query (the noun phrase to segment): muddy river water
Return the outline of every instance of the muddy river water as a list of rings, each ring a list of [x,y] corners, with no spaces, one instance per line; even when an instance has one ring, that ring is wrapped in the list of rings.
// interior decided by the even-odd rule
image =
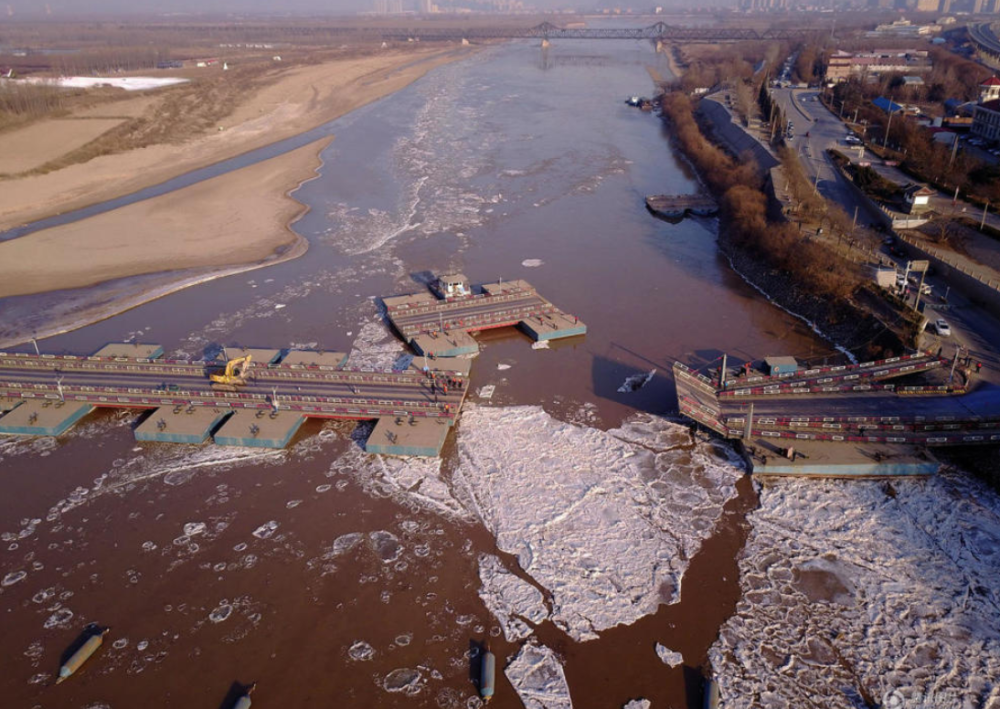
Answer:
[[[284,452],[135,443],[133,414],[97,412],[60,440],[0,441],[1,614],[4,636],[0,693],[9,707],[225,707],[236,683],[258,681],[255,707],[476,707],[470,672],[475,643],[489,638],[502,666],[518,651],[480,596],[482,555],[496,556],[508,573],[551,592],[565,619],[585,616],[597,632],[587,641],[570,631],[576,621],[542,620],[533,635],[560,657],[575,707],[616,707],[641,696],[660,707],[688,705],[708,650],[738,595],[736,562],[752,490],[723,448],[687,440],[681,427],[663,423],[680,444],[661,446],[663,434],[609,436],[602,431],[676,416],[671,362],[706,364],[725,350],[738,359],[780,354],[821,358],[831,347],[740,280],[717,251],[714,221],[694,219],[672,224],[653,218],[642,206],[646,194],[692,192],[697,182],[675,153],[660,119],[624,105],[627,95],[652,93],[648,65],[666,75],[666,63],[647,43],[579,41],[560,43],[545,52],[529,43],[508,43],[432,72],[409,88],[334,122],[323,169],[294,195],[312,210],[293,227],[311,242],[305,257],[270,268],[205,283],[41,344],[45,351],[85,353],[128,338],[161,343],[169,355],[199,357],[227,345],[353,350],[353,363],[390,366],[403,350],[378,316],[377,297],[421,289],[431,273],[461,271],[474,282],[521,278],[589,325],[588,335],[540,350],[514,329],[485,334],[473,365],[470,415],[449,438],[441,463],[382,461],[360,451],[364,430],[351,423],[307,423]],[[614,466],[623,449],[641,461],[645,528],[631,535],[628,494],[613,498],[616,517],[600,539],[589,539],[587,516],[574,529],[557,528],[564,518],[522,519],[504,504],[533,505],[524,482],[537,480],[540,508],[553,485]],[[633,567],[628,594],[655,599],[624,626],[592,619],[616,605],[589,584],[611,563],[594,550],[621,530],[621,547],[603,551],[641,560],[651,538],[667,579]],[[77,678],[51,687],[60,656],[88,621],[112,626],[107,645]],[[495,707],[521,706],[511,685],[501,676]],[[686,666],[670,667],[656,655],[655,642],[682,653]],[[632,488],[629,469],[617,469],[607,497]],[[618,391],[628,376],[657,370],[639,391]],[[559,569],[579,563],[594,572],[564,579]],[[518,567],[517,558],[531,560],[530,576]]]

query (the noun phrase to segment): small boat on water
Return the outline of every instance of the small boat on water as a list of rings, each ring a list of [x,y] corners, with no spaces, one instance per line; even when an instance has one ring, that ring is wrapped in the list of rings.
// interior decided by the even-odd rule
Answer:
[[[110,628],[96,628],[94,631],[78,649],[60,667],[58,676],[55,681],[56,684],[60,684],[71,676],[102,646],[104,638],[110,630]]]
[[[484,650],[481,663],[480,686],[480,694],[483,699],[484,703],[489,703],[495,694],[495,678],[496,660],[494,655],[487,644]]]
[[[256,687],[256,682],[253,682],[248,686],[234,704],[232,709],[250,709],[252,702],[250,696],[254,691]]]

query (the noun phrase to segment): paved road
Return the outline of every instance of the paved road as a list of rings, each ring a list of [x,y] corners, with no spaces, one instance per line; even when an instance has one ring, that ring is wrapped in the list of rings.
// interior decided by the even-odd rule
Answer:
[[[794,137],[788,144],[797,151],[809,178],[813,180],[822,196],[840,205],[848,215],[853,216],[856,207],[858,209],[858,226],[869,226],[879,223],[876,215],[868,204],[847,186],[827,156],[828,148],[848,152],[844,142],[847,131],[836,115],[831,114],[818,99],[818,89],[787,89],[772,89],[772,94],[777,100],[785,115],[794,125]]]

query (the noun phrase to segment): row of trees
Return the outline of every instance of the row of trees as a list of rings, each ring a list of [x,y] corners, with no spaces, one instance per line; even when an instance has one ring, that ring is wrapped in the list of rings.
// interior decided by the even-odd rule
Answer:
[[[23,84],[18,82],[0,81],[0,130],[10,126],[47,115],[62,108],[66,95],[64,91],[51,86]]]
[[[91,49],[53,56],[51,65],[54,72],[66,75],[105,75],[118,72],[142,70],[153,68],[160,63],[171,59],[170,50],[145,47],[108,47],[99,49]]]
[[[857,125],[877,147],[885,146],[893,151],[891,156],[900,159],[904,168],[919,180],[937,185],[951,192],[957,187],[962,194],[982,200],[1000,201],[1000,172],[995,167],[978,159],[960,148],[934,141],[928,129],[905,117],[895,113],[889,126],[889,115],[870,102],[860,82],[848,81],[837,85],[833,91],[833,106],[852,120],[857,117]]]
[[[825,297],[843,298],[849,296],[859,283],[858,277],[850,265],[819,242],[804,240],[794,224],[769,220],[767,196],[762,191],[762,177],[750,161],[737,161],[705,138],[695,120],[693,106],[689,98],[680,92],[672,92],[663,97],[662,106],[663,114],[672,123],[676,140],[712,191],[719,196],[722,213],[727,225],[727,231],[734,244],[748,250],[772,265],[791,274],[804,290]]]

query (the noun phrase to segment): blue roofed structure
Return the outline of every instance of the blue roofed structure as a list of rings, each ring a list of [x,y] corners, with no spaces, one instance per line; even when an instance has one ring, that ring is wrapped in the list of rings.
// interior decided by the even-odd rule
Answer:
[[[895,112],[903,110],[903,106],[888,99],[880,96],[872,101],[874,105],[887,113],[891,112]]]

